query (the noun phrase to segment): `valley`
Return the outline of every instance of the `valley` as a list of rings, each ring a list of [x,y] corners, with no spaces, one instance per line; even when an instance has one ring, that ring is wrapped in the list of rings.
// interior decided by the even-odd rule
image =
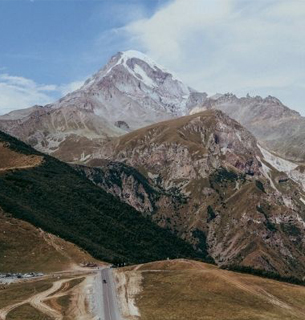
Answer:
[[[213,265],[191,260],[179,259],[181,260],[166,260],[114,269],[104,266],[89,268],[81,268],[53,273],[44,276],[40,279],[17,282],[1,289],[0,302],[0,320],[27,319],[81,319],[86,320],[103,319],[107,320],[168,319],[199,319],[206,320],[239,319],[260,320],[275,319],[300,320],[304,318],[305,312],[304,304],[305,294],[305,287],[246,274],[224,270]]]
[[[203,319],[296,320],[305,319],[304,301],[305,257],[305,195],[304,118],[274,97],[238,97],[232,94],[209,96],[186,85],[169,71],[142,53],[130,50],[116,53],[104,67],[92,76],[79,88],[51,104],[13,111],[0,117],[0,320],[50,319],[115,320]]]

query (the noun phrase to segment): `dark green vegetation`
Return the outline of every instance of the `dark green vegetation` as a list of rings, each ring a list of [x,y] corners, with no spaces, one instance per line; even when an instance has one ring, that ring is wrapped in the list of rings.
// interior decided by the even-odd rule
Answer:
[[[216,218],[216,215],[212,207],[209,205],[207,208],[207,218],[208,216],[207,221],[208,223]]]
[[[256,187],[263,192],[266,193],[264,186],[262,182],[258,180],[256,180],[255,183],[256,183]]]
[[[277,231],[276,226],[271,222],[270,221],[269,216],[270,206],[268,204],[264,204],[260,206],[257,206],[257,211],[264,215],[265,219],[265,224],[268,229],[269,230],[273,232]]]
[[[27,221],[37,227],[74,243],[87,251],[95,257],[110,262],[119,259],[128,263],[139,263],[147,261],[170,258],[185,257],[196,258],[205,256],[194,251],[191,246],[179,239],[168,231],[160,228],[147,218],[143,217],[135,210],[126,204],[121,203],[118,199],[107,193],[82,176],[68,165],[48,156],[44,156],[44,160],[41,165],[31,168],[22,170],[18,169],[5,171],[0,173],[0,206],[5,212],[10,213],[13,217]],[[41,154],[18,140],[0,132],[0,141],[8,142],[12,150],[26,155]]]
[[[220,168],[214,171],[209,177],[209,183],[210,187],[216,191],[219,196],[221,201],[225,200],[226,194],[226,190],[231,186],[235,186],[236,181],[240,181],[243,184],[245,181],[245,175],[243,174],[238,174],[235,172],[231,170],[230,171],[225,168],[221,167]],[[208,216],[211,218],[211,211],[208,211]],[[210,221],[214,219],[209,219],[211,220]]]

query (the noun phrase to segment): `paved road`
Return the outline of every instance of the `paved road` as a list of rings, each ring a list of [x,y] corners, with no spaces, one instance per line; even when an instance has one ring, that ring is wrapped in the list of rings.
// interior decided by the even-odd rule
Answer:
[[[122,320],[119,310],[116,293],[114,283],[112,271],[109,267],[105,269],[101,270],[101,286],[103,286],[103,305],[104,313],[105,315],[103,320]],[[103,282],[103,280],[106,280],[106,283]]]

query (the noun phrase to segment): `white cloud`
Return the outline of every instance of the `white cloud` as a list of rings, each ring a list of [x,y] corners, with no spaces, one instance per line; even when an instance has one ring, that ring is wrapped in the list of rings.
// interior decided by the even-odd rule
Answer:
[[[60,91],[62,95],[65,95],[78,89],[84,84],[85,80],[83,81],[75,81],[65,85],[61,85],[59,88]]]
[[[21,109],[32,106],[36,104],[44,105],[51,102],[52,100],[50,93],[55,90],[55,87],[49,86],[40,85],[29,79],[21,77],[11,76],[7,74],[0,74],[0,114],[4,114],[15,109]]]
[[[0,114],[4,114],[17,109],[22,109],[36,105],[44,105],[50,103],[54,101],[58,98],[68,93],[77,89],[82,85],[84,81],[76,81],[69,84],[59,85],[61,86],[53,85],[49,85],[39,84],[34,81],[33,80],[18,76],[12,76],[8,74],[0,74]]]
[[[255,1],[243,0],[175,0],[166,6],[160,9],[151,17],[138,20],[127,25],[124,29],[130,39],[130,46],[141,49],[158,61],[179,74],[181,78],[195,88],[209,93],[222,92],[235,92],[241,94],[249,93],[254,94],[265,94],[266,90],[271,94],[276,94],[292,107],[297,108],[305,114],[305,92],[300,88],[305,82],[305,64],[304,60],[305,52],[305,0],[259,0]]]

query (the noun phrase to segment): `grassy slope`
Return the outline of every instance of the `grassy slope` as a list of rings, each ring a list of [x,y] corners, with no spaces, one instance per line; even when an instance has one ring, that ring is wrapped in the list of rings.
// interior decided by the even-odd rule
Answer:
[[[192,261],[180,260],[152,263],[143,265],[133,272],[141,272],[143,277],[142,284],[143,290],[137,297],[137,303],[143,320],[152,320],[163,319],[172,320],[177,319],[200,320],[235,320],[239,319],[256,320],[274,320],[291,319],[300,320],[305,318],[305,287],[298,286],[265,279],[253,276],[221,270],[214,266]]]
[[[0,173],[0,206],[5,212],[10,213],[13,217],[23,220],[74,243],[81,247],[97,258],[107,261],[114,261],[118,259],[130,262],[140,262],[165,258],[186,256],[193,257],[197,255],[190,246],[167,231],[160,228],[149,220],[143,217],[131,207],[120,202],[115,198],[94,185],[88,180],[82,177],[69,166],[49,156],[44,156],[44,162],[39,166],[24,170],[11,170]],[[10,144],[10,149],[26,155],[42,155],[23,143],[3,133],[0,133],[0,140]]]
[[[12,284],[6,287],[6,289],[2,290],[0,296],[0,309],[13,304],[21,302],[27,299],[36,294],[47,290],[52,287],[54,279],[45,279],[43,280],[29,281],[25,282],[17,283]]]
[[[26,305],[21,305],[21,306],[15,309],[11,312],[8,315],[6,319],[9,320],[32,319],[30,320],[50,320],[54,319],[42,313],[33,307],[29,304],[24,304]]]
[[[95,260],[87,253],[81,250],[73,244],[39,230],[32,225],[21,220],[15,219],[4,214],[0,212],[0,223],[1,227],[0,238],[0,272],[41,272],[45,273],[69,269],[73,265],[77,265],[83,262],[91,262]]]

